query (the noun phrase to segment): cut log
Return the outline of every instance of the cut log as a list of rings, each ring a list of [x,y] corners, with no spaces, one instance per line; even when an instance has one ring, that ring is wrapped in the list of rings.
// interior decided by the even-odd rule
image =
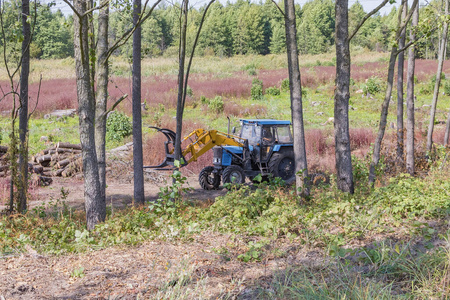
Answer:
[[[52,159],[52,155],[44,155],[36,157],[36,161],[41,164],[43,164],[45,162],[50,162]]]
[[[67,165],[73,161],[72,159],[66,158],[68,159],[61,160],[56,164],[57,168],[63,168],[67,166]]]
[[[65,110],[56,110],[48,114],[44,115],[44,119],[48,119],[52,117],[59,119],[65,117],[72,117],[75,115],[76,111],[76,109],[67,109]]]
[[[43,149],[40,153],[40,155],[44,155],[49,154],[49,152],[56,149],[56,147],[51,147],[49,148],[48,148],[44,150]]]
[[[4,146],[0,145],[0,153],[6,153],[8,151],[8,147],[6,146]]]
[[[37,165],[33,167],[33,172],[39,174],[43,172],[43,167],[39,165]]]
[[[57,150],[59,148],[66,148],[80,150],[82,149],[80,144],[75,144],[60,142],[58,142],[56,146]]]
[[[8,170],[9,166],[7,165],[0,165],[0,172],[7,170]]]
[[[50,172],[54,169],[51,167],[42,167],[42,171],[45,172]]]
[[[47,186],[51,184],[53,180],[51,177],[40,176],[39,178],[40,180],[40,184],[43,186]]]
[[[56,170],[52,172],[52,176],[62,176],[62,171],[63,173],[64,169],[60,169]]]

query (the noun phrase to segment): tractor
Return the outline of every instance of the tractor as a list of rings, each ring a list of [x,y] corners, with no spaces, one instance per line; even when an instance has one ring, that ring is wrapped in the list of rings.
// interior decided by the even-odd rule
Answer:
[[[201,187],[206,190],[218,189],[221,182],[232,184],[244,184],[246,177],[251,181],[260,174],[263,181],[270,176],[282,178],[287,184],[295,182],[295,162],[293,148],[293,141],[290,126],[292,122],[267,119],[242,119],[241,124],[241,131],[239,136],[235,136],[235,127],[231,134],[213,130],[207,131],[203,129],[196,129],[182,141],[191,141],[182,151],[182,167],[195,160],[212,148],[214,155],[212,165],[204,168],[199,175],[199,182]],[[166,136],[165,148],[166,158],[162,163],[156,166],[147,166],[143,168],[152,168],[161,169],[165,167],[174,165],[173,147],[175,140],[175,134],[172,130],[153,127]]]

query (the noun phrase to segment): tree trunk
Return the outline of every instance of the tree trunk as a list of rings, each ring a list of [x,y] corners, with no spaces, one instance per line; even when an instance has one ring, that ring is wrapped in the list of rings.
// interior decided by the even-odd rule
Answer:
[[[292,119],[293,125],[294,142],[295,170],[296,174],[301,174],[298,178],[296,175],[296,187],[297,193],[305,199],[309,194],[309,188],[307,182],[308,175],[306,151],[305,146],[305,138],[302,107],[301,78],[298,59],[296,23],[295,9],[294,0],[284,0],[285,14],[285,25],[287,52],[290,90]]]
[[[109,3],[101,9],[100,9],[98,17],[98,31],[97,54],[98,63],[97,64],[97,86],[96,109],[95,115],[96,119],[95,126],[95,141],[97,158],[99,173],[99,182],[102,201],[106,201],[106,151],[105,147],[106,141],[106,128],[108,89],[108,82],[109,74],[108,59],[107,55],[108,51]]]
[[[434,90],[431,110],[430,113],[430,120],[428,128],[427,139],[427,149],[426,147],[427,152],[431,152],[433,143],[432,137],[434,129],[434,124],[437,104],[441,79],[443,65],[446,47],[447,42],[448,26],[448,22],[445,22],[443,28],[440,49],[438,59],[438,65]],[[448,15],[448,0],[445,0],[445,7],[446,15]],[[448,135],[447,138],[448,140]]]
[[[80,138],[82,149],[85,201],[87,227],[90,231],[94,228],[96,224],[105,220],[106,214],[106,205],[101,196],[96,152],[95,147],[95,130],[94,126],[95,116],[95,102],[90,77],[89,50],[88,27],[88,18],[85,16],[81,18],[75,15],[74,18],[74,52],[76,71],[76,77],[78,106]],[[82,17],[86,11],[87,4],[85,0],[74,0],[75,8]]]
[[[28,143],[27,139],[28,135],[28,82],[30,66],[30,54],[29,49],[31,38],[31,27],[28,18],[30,14],[29,5],[29,0],[22,0],[22,30],[23,34],[22,49],[22,66],[20,80],[20,98],[19,121],[19,166],[18,164],[19,172],[18,201],[18,211],[22,213],[26,211],[27,207],[28,175]]]
[[[133,80],[132,99],[133,129],[133,156],[134,178],[134,201],[138,204],[144,204],[145,200],[144,188],[143,165],[142,134],[141,100],[141,27],[138,23],[141,12],[141,0],[133,0],[133,22],[134,26],[138,26],[133,34],[133,65],[132,76]]]
[[[414,93],[414,83],[415,61],[415,46],[413,45],[409,48],[408,59],[407,82],[407,131],[406,154],[406,169],[409,174],[413,177],[415,170],[414,145],[415,116],[414,109],[415,104]],[[410,40],[415,42],[416,38],[414,28],[418,25],[419,15],[418,10],[418,6],[416,6],[412,19],[412,25],[413,27],[410,32]]]
[[[348,35],[348,0],[336,0],[336,85],[335,92],[334,115],[335,147],[336,166],[337,176],[337,185],[339,189],[345,192],[354,193],[354,187],[351,156],[349,128],[349,118],[348,114],[350,93],[349,94],[350,74],[350,55]]]
[[[403,157],[404,147],[404,139],[403,104],[403,86],[404,64],[404,53],[403,51],[398,54],[398,62],[397,85],[397,159],[399,163],[400,167],[403,167],[404,161]],[[406,31],[406,26],[401,32],[399,42],[399,49],[403,49],[405,45]],[[401,11],[402,9],[402,20],[406,19],[407,11],[407,0],[402,0]]]
[[[390,100],[392,92],[395,63],[397,55],[397,47],[393,46],[391,52],[390,56],[388,72],[387,85],[385,94],[385,98],[381,108],[381,113],[378,133],[375,141],[372,161],[370,166],[369,175],[369,184],[373,186],[375,179],[375,168],[378,163],[380,159],[381,145],[384,135],[387,122],[387,118]]]
[[[371,164],[369,170],[369,184],[373,187],[375,180],[375,169],[380,159],[381,145],[384,135],[386,127],[387,122],[387,118],[390,100],[392,92],[396,57],[399,53],[396,46],[393,46],[391,52],[389,62],[388,72],[387,83],[385,94],[385,98],[382,105],[381,110],[380,120],[378,133],[375,141],[373,155]],[[412,12],[408,13],[405,19],[402,19],[401,14],[402,10],[399,13],[397,30],[395,39],[397,40],[400,38],[401,32],[407,24],[411,16]],[[414,0],[411,8],[413,11],[418,4],[418,0]],[[399,50],[404,52],[404,48]]]
[[[182,5],[180,18],[181,26],[180,34],[179,51],[178,91],[177,103],[176,122],[176,136],[175,143],[174,156],[175,160],[181,160],[181,146],[182,124],[183,114],[184,110],[183,101],[183,95],[185,87],[184,84],[184,74],[186,51],[186,40],[187,22],[188,4],[188,0],[183,0]]]

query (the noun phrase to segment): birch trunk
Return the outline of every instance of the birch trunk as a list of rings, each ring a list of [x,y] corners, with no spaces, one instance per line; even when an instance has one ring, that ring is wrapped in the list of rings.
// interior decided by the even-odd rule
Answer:
[[[95,147],[95,130],[94,126],[95,114],[95,102],[90,77],[89,50],[88,27],[88,18],[84,15],[87,5],[86,0],[75,0],[74,3],[75,8],[83,17],[74,16],[74,52],[76,72],[76,78],[78,105],[79,123],[80,138],[82,149],[84,184],[85,204],[87,224],[87,229],[93,230],[96,224],[105,220],[106,212],[106,204],[101,197],[97,159]]]
[[[351,62],[349,46],[348,31],[348,0],[336,0],[336,85],[335,92],[334,115],[335,150],[337,179],[337,185],[339,189],[345,192],[354,193],[354,186],[352,168],[349,127],[349,102],[350,94],[349,90],[350,78],[350,66]]]
[[[301,76],[299,67],[297,43],[296,28],[296,22],[294,0],[284,0],[285,10],[285,26],[288,64],[291,104],[291,109],[293,126],[294,142],[295,168],[296,174],[301,174],[300,176],[296,175],[296,187],[297,193],[305,199],[309,194],[309,188],[307,182],[308,174],[306,153],[305,144],[305,138],[303,118],[302,105],[301,82]]]
[[[408,59],[407,82],[407,131],[406,154],[406,169],[409,174],[413,177],[415,170],[415,162],[414,145],[415,117],[414,108],[415,104],[414,93],[414,83],[415,61],[415,46],[413,45],[409,48]],[[412,26],[414,27],[418,25],[418,21],[419,17],[418,7],[416,7],[412,19]],[[416,37],[414,29],[410,31],[410,40],[415,42]]]
[[[404,130],[403,113],[404,115],[403,106],[403,86],[404,64],[404,53],[403,51],[398,54],[398,61],[397,84],[397,160],[403,168],[404,161],[403,157],[404,147]],[[401,32],[399,42],[399,49],[403,49],[405,45],[406,31],[406,26]],[[407,14],[407,0],[402,0],[402,6],[401,4],[402,14],[402,19],[405,19]]]
[[[137,204],[144,204],[145,200],[144,188],[143,165],[142,136],[141,98],[141,27],[138,23],[141,12],[141,0],[134,0],[133,21],[134,26],[137,26],[133,35],[133,66],[132,75],[133,79],[132,102],[133,124],[133,153],[134,175],[134,199]]]
[[[426,149],[428,153],[432,150],[433,142],[432,137],[434,129],[434,124],[437,104],[441,79],[443,65],[446,47],[447,42],[448,28],[448,22],[445,22],[443,27],[440,49],[438,57],[438,65],[434,90],[431,110],[430,113],[430,119],[428,128],[427,139],[427,144]],[[448,15],[448,0],[445,0],[445,7],[446,15]],[[450,114],[449,117],[450,120]],[[448,140],[448,134],[447,137]]]

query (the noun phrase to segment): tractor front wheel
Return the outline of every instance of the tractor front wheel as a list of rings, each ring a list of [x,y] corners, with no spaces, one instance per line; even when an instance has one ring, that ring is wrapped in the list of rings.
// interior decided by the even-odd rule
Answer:
[[[270,171],[273,175],[273,177],[279,177],[284,180],[286,184],[291,184],[295,182],[295,160],[293,151],[285,151],[283,152],[274,153],[271,158],[269,162],[269,167]]]
[[[200,172],[199,177],[199,183],[202,188],[206,190],[211,190],[218,189],[220,184],[220,178],[219,174],[213,172],[215,168],[211,166],[207,166]]]
[[[223,183],[230,183],[234,185],[241,184],[245,183],[245,175],[244,171],[240,166],[234,165],[230,165],[223,170],[222,177]]]

